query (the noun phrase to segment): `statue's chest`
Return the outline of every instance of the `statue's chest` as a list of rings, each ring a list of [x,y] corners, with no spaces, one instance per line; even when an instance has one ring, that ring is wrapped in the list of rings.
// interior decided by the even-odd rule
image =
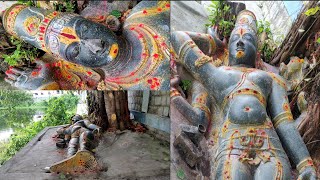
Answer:
[[[267,97],[270,91],[272,83],[272,79],[270,78],[266,72],[257,69],[245,68],[239,69],[241,68],[232,68],[228,70],[225,71],[226,75],[223,79],[222,83],[225,88],[225,92],[229,94],[230,93],[237,90],[247,88],[259,91],[262,94],[266,97]]]

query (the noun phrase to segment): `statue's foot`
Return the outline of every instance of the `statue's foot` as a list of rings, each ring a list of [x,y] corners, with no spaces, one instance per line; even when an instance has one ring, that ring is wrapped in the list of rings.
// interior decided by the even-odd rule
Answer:
[[[55,173],[74,174],[82,173],[87,172],[92,172],[100,170],[100,168],[97,161],[92,153],[86,150],[81,150],[83,151],[79,151],[74,155],[51,166],[50,168],[50,172]]]

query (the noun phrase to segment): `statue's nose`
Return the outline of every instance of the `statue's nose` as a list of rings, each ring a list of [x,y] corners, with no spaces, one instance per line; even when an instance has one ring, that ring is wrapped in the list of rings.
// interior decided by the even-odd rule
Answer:
[[[240,39],[237,43],[237,47],[243,47],[244,45],[244,44]]]
[[[98,53],[99,51],[103,50],[104,46],[105,46],[105,42],[100,39],[91,39],[87,40],[83,40],[83,42],[87,48],[94,53]]]

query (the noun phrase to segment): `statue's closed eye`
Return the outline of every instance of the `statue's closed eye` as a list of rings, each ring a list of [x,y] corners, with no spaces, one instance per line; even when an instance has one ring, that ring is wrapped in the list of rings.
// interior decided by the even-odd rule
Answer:
[[[230,42],[231,41],[232,42],[237,40],[241,37],[240,36],[239,34],[234,34],[231,38]]]

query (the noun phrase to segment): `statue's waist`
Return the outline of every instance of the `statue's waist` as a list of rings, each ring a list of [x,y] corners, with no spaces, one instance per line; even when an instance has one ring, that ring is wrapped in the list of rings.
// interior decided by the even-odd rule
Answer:
[[[244,152],[254,156],[263,154],[267,152],[268,156],[273,157],[277,156],[281,156],[286,157],[286,154],[282,147],[281,142],[276,132],[271,124],[267,123],[263,125],[251,126],[237,126],[233,125],[233,128],[230,124],[220,132],[218,145],[217,158],[226,155],[230,154],[237,155],[243,155]]]

